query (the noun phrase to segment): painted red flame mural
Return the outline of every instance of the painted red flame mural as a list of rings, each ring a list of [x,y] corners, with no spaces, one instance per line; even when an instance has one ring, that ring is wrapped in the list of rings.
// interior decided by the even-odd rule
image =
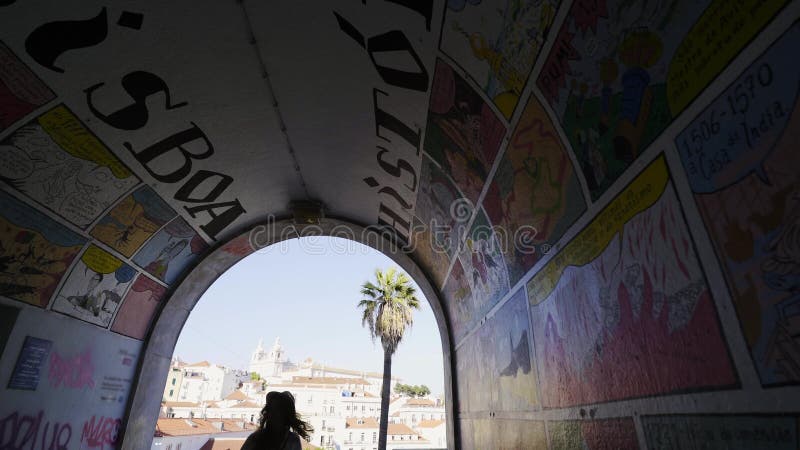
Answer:
[[[718,322],[714,305],[693,249],[673,189],[667,186],[660,199],[651,207],[633,218],[596,259],[583,266],[566,268],[555,289],[546,300],[532,308],[543,403],[546,407],[558,407],[713,388],[730,387],[738,383]]]

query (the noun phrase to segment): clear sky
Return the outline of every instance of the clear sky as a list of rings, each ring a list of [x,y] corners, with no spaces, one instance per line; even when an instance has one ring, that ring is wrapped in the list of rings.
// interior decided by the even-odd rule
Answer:
[[[326,365],[357,370],[381,372],[383,358],[380,344],[371,342],[368,330],[362,327],[360,313],[356,306],[360,298],[360,287],[364,281],[373,279],[376,267],[383,269],[396,265],[388,257],[366,246],[338,238],[317,237],[288,240],[250,255],[231,268],[216,281],[202,297],[190,315],[177,343],[175,355],[190,363],[204,360],[234,368],[246,369],[251,355],[261,337],[268,350],[278,336],[288,356],[295,363],[309,357]],[[440,336],[432,311],[423,294],[418,288],[422,309],[415,312],[413,326],[407,333],[393,359],[393,375],[402,378],[405,384],[426,384],[434,394],[443,393],[444,377]]]

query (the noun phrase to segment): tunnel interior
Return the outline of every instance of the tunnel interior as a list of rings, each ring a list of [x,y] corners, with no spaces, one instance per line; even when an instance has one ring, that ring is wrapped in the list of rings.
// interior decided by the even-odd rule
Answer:
[[[170,2],[5,0],[0,7],[0,448],[150,448],[170,357],[183,324],[204,290],[235,262],[263,246],[302,235],[323,234],[357,240],[387,253],[419,283],[437,316],[444,355],[450,448],[800,448],[800,116],[799,1],[751,0],[380,0],[308,2]]]

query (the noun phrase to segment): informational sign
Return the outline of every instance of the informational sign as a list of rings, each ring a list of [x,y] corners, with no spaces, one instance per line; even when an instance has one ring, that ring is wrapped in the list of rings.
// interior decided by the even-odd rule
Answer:
[[[29,390],[37,390],[41,375],[43,366],[47,360],[52,347],[52,341],[29,336],[27,336],[24,342],[12,374],[8,384],[8,389]]]

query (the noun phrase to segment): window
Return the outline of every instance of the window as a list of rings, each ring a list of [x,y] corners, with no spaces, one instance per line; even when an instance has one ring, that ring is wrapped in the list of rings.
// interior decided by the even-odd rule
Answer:
[[[176,383],[176,378],[173,378],[171,384],[174,386]]]
[[[366,405],[362,405],[362,409],[361,407],[362,412],[365,412],[366,410]]]
[[[375,432],[373,432],[372,439],[372,443],[376,443],[377,441],[377,433]]]
[[[171,389],[169,392],[169,396],[172,397],[174,393],[174,390]]]
[[[353,438],[352,432],[349,433],[348,441],[352,442]]]
[[[365,438],[365,434],[363,433],[361,433],[360,436],[360,441],[363,442]]]

